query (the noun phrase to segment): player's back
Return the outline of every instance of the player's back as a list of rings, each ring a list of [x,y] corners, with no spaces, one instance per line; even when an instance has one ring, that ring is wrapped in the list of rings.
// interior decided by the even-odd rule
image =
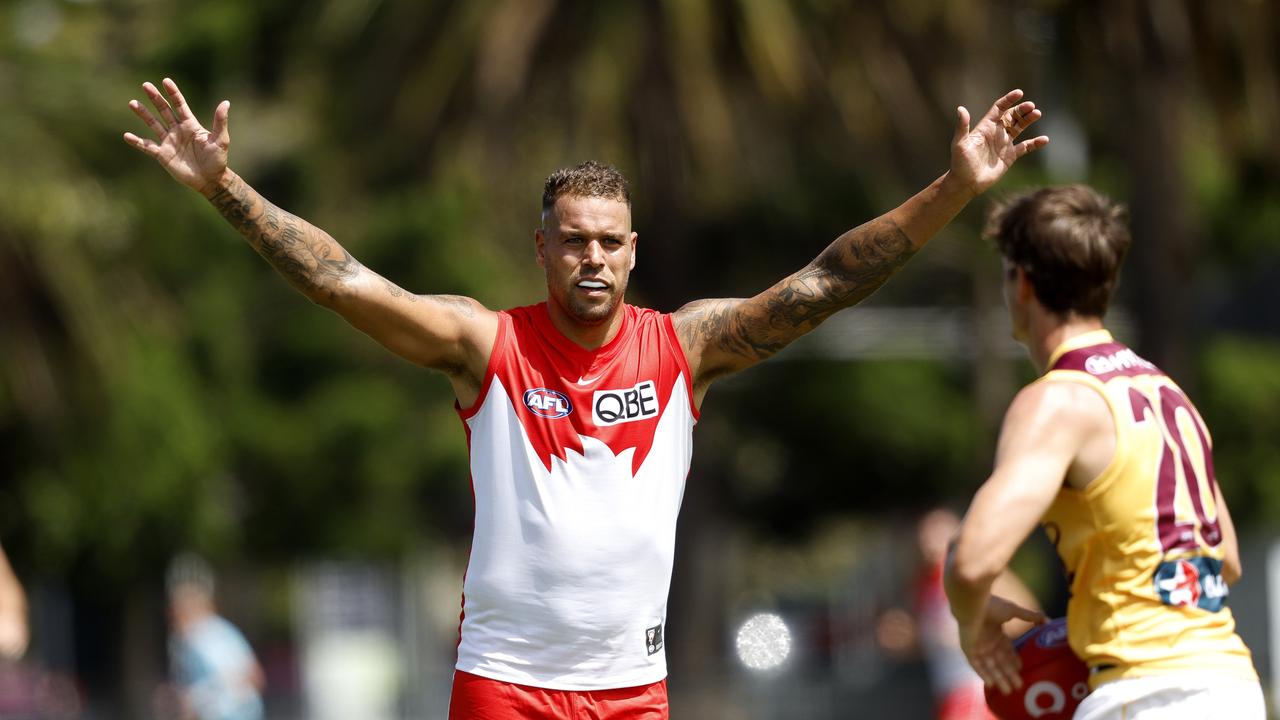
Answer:
[[[1071,647],[1090,667],[1093,687],[1110,680],[1188,670],[1215,670],[1246,678],[1256,678],[1249,651],[1236,633],[1222,574],[1225,552],[1223,533],[1219,527],[1210,435],[1196,409],[1170,377],[1101,330],[1074,337],[1055,352],[1041,381],[1072,381],[1094,387],[1108,403],[1116,430],[1115,454],[1109,466],[1081,492],[1064,485],[1043,522],[1069,574],[1072,596],[1067,610]]]

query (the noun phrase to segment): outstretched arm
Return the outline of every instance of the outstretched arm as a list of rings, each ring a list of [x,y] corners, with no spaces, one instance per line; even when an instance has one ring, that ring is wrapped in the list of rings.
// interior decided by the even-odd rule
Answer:
[[[147,139],[125,132],[124,141],[157,160],[177,181],[201,193],[228,222],[294,287],[316,303],[336,311],[350,323],[411,362],[448,372],[464,407],[481,380],[497,326],[496,316],[472,299],[454,296],[414,295],[362,265],[325,231],[269,202],[228,167],[230,102],[224,100],[215,110],[212,126],[206,130],[193,115],[175,82],[166,78],[163,82],[168,99],[150,82],[142,86],[159,117],[134,99],[129,106],[155,134],[157,139]]]
[[[1048,143],[1044,136],[1016,143],[1017,136],[1042,116],[1033,102],[1020,102],[1023,91],[1015,90],[998,100],[971,130],[968,110],[958,107],[949,171],[896,209],[841,235],[807,266],[752,298],[695,301],[677,311],[673,318],[694,375],[696,399],[700,401],[711,379],[740,370],[771,356],[839,310],[857,303],[875,291],[972,199],[995,183],[1018,158]]]

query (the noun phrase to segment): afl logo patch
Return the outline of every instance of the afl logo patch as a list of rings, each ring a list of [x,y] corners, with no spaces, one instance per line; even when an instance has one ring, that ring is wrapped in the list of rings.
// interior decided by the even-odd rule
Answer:
[[[1068,640],[1068,630],[1066,622],[1061,620],[1056,620],[1046,625],[1044,630],[1036,636],[1036,642],[1039,647],[1048,649],[1058,647],[1066,644]]]
[[[564,417],[571,413],[572,407],[570,402],[566,395],[560,392],[544,388],[535,388],[524,391],[523,400],[526,407],[536,415],[546,418],[554,419]]]

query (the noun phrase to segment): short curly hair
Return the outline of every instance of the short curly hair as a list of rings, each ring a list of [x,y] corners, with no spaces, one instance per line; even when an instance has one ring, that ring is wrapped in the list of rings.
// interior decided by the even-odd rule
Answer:
[[[1123,262],[1131,243],[1126,208],[1085,185],[1076,184],[1039,189],[1013,198],[994,207],[988,219],[986,235],[991,238],[1004,258],[1027,274],[1039,302],[1054,313],[1101,317],[1105,314]]]
[[[628,180],[615,167],[592,160],[588,160],[574,167],[561,168],[552,173],[545,182],[542,200],[542,212],[544,216],[552,208],[559,197],[566,195],[582,197],[597,197],[625,202],[629,209],[631,204]]]

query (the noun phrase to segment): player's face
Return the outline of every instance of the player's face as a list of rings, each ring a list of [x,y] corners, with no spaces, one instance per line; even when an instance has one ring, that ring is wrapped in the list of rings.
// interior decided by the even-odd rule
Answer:
[[[631,231],[630,211],[626,203],[605,198],[569,196],[560,197],[544,219],[544,228],[536,233],[537,261],[546,273],[549,299],[576,321],[586,324],[596,324],[608,320],[623,300],[630,272],[634,267],[637,234]]]
[[[1022,270],[1006,259],[1002,259],[1003,293],[1006,305],[1008,309],[1011,323],[1011,331],[1014,339],[1025,344],[1028,336],[1027,329],[1028,325],[1027,308],[1022,296],[1024,292],[1021,286],[1025,283],[1025,277]]]

